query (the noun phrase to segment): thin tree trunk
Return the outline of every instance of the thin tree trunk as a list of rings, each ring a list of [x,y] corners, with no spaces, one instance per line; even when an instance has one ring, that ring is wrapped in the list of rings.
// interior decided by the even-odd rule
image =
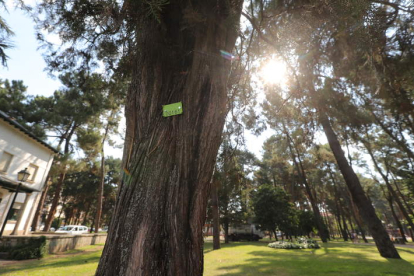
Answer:
[[[393,174],[392,174],[394,186],[396,187],[398,194],[402,200],[407,211],[414,219],[414,213],[411,207],[408,203],[405,196],[404,195],[401,191],[401,190]]]
[[[85,225],[86,225],[87,221],[87,220],[91,206],[91,203],[89,203],[84,215],[84,218],[82,224]]]
[[[40,216],[44,206],[45,201],[47,197],[47,193],[49,189],[50,185],[48,184],[50,176],[48,176],[45,183],[45,187],[41,195],[41,197],[37,206],[32,223],[31,227],[32,229],[32,231],[37,231],[39,220]]]
[[[218,195],[218,184],[217,180],[212,182],[211,193],[212,210],[213,224],[213,250],[221,249],[220,248],[220,229],[219,216]]]
[[[65,179],[67,170],[65,166],[62,170],[62,172],[59,176],[59,180],[58,180],[52,203],[48,216],[46,220],[44,230],[42,231],[46,232],[49,231],[50,228],[56,213],[57,208],[59,204],[61,191],[62,191],[64,179]],[[69,148],[71,139],[77,127],[77,126],[74,122],[70,131],[66,139],[65,144],[64,154],[66,157],[69,153]]]
[[[64,169],[64,172],[59,175],[59,178],[54,195],[51,207],[47,218],[45,222],[45,225],[43,230],[44,232],[48,232],[50,228],[56,213],[57,207],[59,205],[60,195],[61,192],[63,187],[63,182],[65,178],[66,174],[66,169]]]
[[[329,169],[330,177],[333,183],[334,189],[335,204],[337,209],[337,214],[338,222],[341,233],[342,236],[345,242],[348,241],[348,233],[347,226],[345,220],[343,220],[343,225],[341,225],[341,217],[344,217],[344,215],[341,202],[339,196],[337,188],[337,183],[333,174],[329,166]]]
[[[36,210],[32,223],[32,227],[33,231],[36,231],[38,226],[38,222],[40,217],[40,215],[44,206],[45,201],[47,197],[47,193],[50,187],[49,183],[48,185],[50,179],[52,178],[50,169],[46,178],[44,191],[43,191]],[[70,128],[68,128],[64,134],[59,139],[59,140],[57,148],[60,148],[61,145],[65,139],[70,130]],[[52,161],[52,166],[54,166],[57,162],[56,158]]]
[[[378,218],[373,207],[365,194],[357,176],[350,165],[348,164],[343,151],[339,143],[338,139],[331,126],[331,124],[327,116],[324,112],[324,110],[320,110],[320,121],[322,125],[330,146],[337,162],[339,168],[343,176],[355,203],[362,217],[367,224],[381,256],[388,258],[400,258],[398,253],[388,235],[381,222]]]
[[[115,114],[115,110],[112,110],[105,128],[104,137],[103,135],[101,146],[101,158],[100,177],[100,181],[98,187],[97,203],[96,207],[95,224],[95,233],[98,233],[100,228],[102,211],[102,207],[103,195],[105,179],[105,157],[104,146],[108,135],[110,124],[113,119],[113,117]]]
[[[275,241],[278,241],[277,233],[274,229],[273,232],[275,238]],[[271,239],[271,232],[270,235],[269,234],[270,237],[270,241]]]
[[[341,235],[344,239],[345,236],[343,235],[343,231],[340,221],[340,217],[337,215],[335,219],[337,230],[338,232],[337,233],[340,238]],[[339,215],[339,212],[338,213]]]
[[[58,220],[60,224],[60,222],[61,216],[63,212],[63,205],[59,213]],[[66,218],[65,220],[65,226],[66,224]]]
[[[76,211],[76,213],[74,215],[75,219],[74,224],[77,225],[78,225],[79,218],[78,213],[80,212]]]
[[[361,233],[361,235],[365,243],[368,243],[368,240],[366,239],[365,232],[362,227],[362,225],[358,218],[355,210],[353,206],[351,212],[351,213],[356,223],[358,228]]]
[[[414,229],[414,224],[408,213],[397,194],[391,185],[389,181],[388,176],[384,174],[378,163],[368,142],[364,141],[363,142],[363,143],[369,154],[373,162],[376,169],[383,179],[385,183],[388,190],[394,199],[398,206],[405,219],[406,219],[411,228]]]
[[[407,144],[407,143],[404,138],[400,139],[386,126],[385,125],[382,121],[373,111],[369,109],[375,120],[378,124],[384,131],[385,132],[399,145],[402,150],[404,150],[410,159],[414,159],[414,154],[411,150]]]
[[[125,174],[121,184],[105,247],[95,275],[132,275],[136,276],[183,275],[199,276],[203,274],[203,235],[202,228],[205,222],[207,202],[210,192],[210,182],[227,111],[227,81],[231,62],[220,56],[220,50],[232,52],[237,36],[236,28],[241,13],[242,1],[175,1],[163,7],[159,24],[153,15],[148,15],[147,1],[139,1],[132,17],[137,19],[135,58],[131,62],[133,69],[126,104],[126,132],[123,161]],[[183,113],[177,116],[163,117],[162,106],[182,101]],[[194,14],[201,19],[194,22]]]
[[[223,225],[225,243],[228,244],[229,242],[229,223],[227,218],[224,219],[224,223]]]
[[[362,226],[362,221],[359,216],[359,214],[355,206],[354,202],[352,198],[352,196],[348,189],[348,192],[350,200],[351,214],[355,221],[357,225],[363,239],[365,243],[368,243],[368,240],[366,239],[365,232]]]
[[[405,232],[404,231],[403,226],[396,213],[393,204],[392,196],[390,193],[388,196],[386,195],[384,189],[383,191],[384,195],[386,198],[389,204],[391,211],[393,217],[397,226],[398,227],[402,238],[403,238],[404,242],[408,242],[405,236]]]
[[[330,234],[331,238],[333,238],[334,240],[335,236],[335,225],[334,221],[331,221],[335,219],[334,218],[330,218],[332,217],[327,214],[328,227],[330,228]]]
[[[101,161],[100,176],[100,180],[98,186],[98,194],[97,198],[96,211],[94,223],[95,230],[93,231],[96,233],[100,232],[99,231],[101,219],[102,210],[102,206],[103,194],[105,178],[105,158],[104,149],[102,145],[101,154]]]
[[[351,231],[351,233],[356,233],[355,229],[352,222],[351,216],[349,216],[348,219],[350,225]]]
[[[348,241],[348,239],[352,236],[349,233],[349,232],[346,220],[346,215],[343,208],[341,202],[340,204],[341,214],[343,227],[344,231],[344,236],[345,234],[346,240],[344,237],[344,241]]]
[[[314,215],[319,234],[320,238],[321,238],[322,242],[326,243],[329,237],[325,224],[323,222],[320,212],[313,195],[309,184],[307,180],[306,173],[302,165],[302,163],[298,153],[296,155],[292,147],[293,141],[290,136],[284,123],[283,124],[284,133],[287,137],[288,142],[288,146],[292,159],[304,186],[310,202]]]

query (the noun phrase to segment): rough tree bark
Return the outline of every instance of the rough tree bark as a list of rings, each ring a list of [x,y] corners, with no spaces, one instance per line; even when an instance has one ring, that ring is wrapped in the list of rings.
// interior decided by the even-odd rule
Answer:
[[[332,151],[349,190],[356,205],[362,217],[366,223],[373,237],[379,252],[382,257],[389,258],[400,258],[398,253],[388,235],[381,222],[377,216],[374,208],[366,196],[358,178],[346,159],[337,137],[331,126],[329,119],[325,113],[321,108],[319,111],[320,118],[320,122],[322,125]]]
[[[120,189],[106,244],[98,267],[96,275],[134,275],[138,276],[175,275],[188,275],[197,276],[203,274],[203,242],[202,227],[204,223],[212,173],[226,115],[226,84],[231,62],[220,56],[220,50],[231,52],[235,43],[242,5],[241,0],[225,1],[185,1],[173,0],[160,11],[160,23],[148,13],[147,1],[142,1],[142,9],[134,11],[139,20],[136,30],[136,44],[134,64],[125,110],[127,128],[124,149],[123,163],[125,174]],[[184,114],[165,118],[162,115],[162,106],[182,101]]]

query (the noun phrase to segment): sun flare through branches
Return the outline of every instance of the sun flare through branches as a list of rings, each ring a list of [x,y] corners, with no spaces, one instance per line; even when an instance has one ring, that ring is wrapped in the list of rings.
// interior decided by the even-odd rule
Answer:
[[[266,84],[275,84],[282,85],[286,83],[286,74],[287,72],[285,63],[283,61],[276,59],[272,59],[263,65],[261,70],[260,72],[260,76]]]

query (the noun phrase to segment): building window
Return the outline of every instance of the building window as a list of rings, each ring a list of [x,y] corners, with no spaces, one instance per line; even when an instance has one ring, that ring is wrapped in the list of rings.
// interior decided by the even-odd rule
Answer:
[[[6,173],[9,168],[10,165],[13,157],[13,155],[9,153],[4,151],[0,157],[0,172],[2,173]]]
[[[7,220],[9,220],[16,221],[20,211],[21,211],[22,204],[18,203],[15,203],[11,210],[11,213],[10,211],[8,218],[7,216]]]
[[[36,175],[38,170],[38,166],[31,164],[30,164],[27,169],[30,174],[28,181],[30,182],[34,182],[35,180]]]

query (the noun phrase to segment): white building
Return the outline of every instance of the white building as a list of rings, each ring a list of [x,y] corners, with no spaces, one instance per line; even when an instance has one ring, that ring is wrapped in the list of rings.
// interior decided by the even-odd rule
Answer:
[[[3,236],[12,234],[15,235],[26,235],[29,231],[38,202],[55,154],[58,153],[55,149],[36,137],[22,126],[16,122],[6,114],[0,111],[0,232],[6,220]],[[18,187],[20,182],[16,181],[18,172],[26,168],[30,174],[29,178]],[[19,189],[15,202],[12,206],[10,206],[16,193],[16,189]]]

